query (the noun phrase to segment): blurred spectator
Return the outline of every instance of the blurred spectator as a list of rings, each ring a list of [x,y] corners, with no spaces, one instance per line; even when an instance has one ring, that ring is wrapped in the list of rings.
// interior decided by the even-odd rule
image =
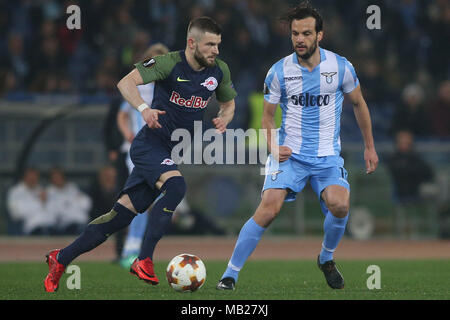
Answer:
[[[121,55],[121,63],[124,67],[124,73],[128,73],[130,70],[130,66],[133,66],[134,63],[139,62],[147,49],[149,45],[151,37],[149,33],[142,30],[140,30],[135,33],[133,40],[131,44],[123,48]]]
[[[88,222],[89,213],[92,203],[91,199],[83,192],[79,188],[74,182],[68,182],[64,172],[61,168],[55,167],[50,170],[49,185],[47,188],[47,209],[52,217],[53,222],[51,226],[53,234],[60,235],[68,235],[79,234]]]
[[[357,70],[360,81],[363,88],[365,98],[368,102],[373,103],[381,103],[386,102],[389,98],[390,93],[386,85],[385,86],[385,81],[381,67],[379,63],[376,59],[368,57],[364,60],[360,67],[359,71]],[[362,43],[359,44],[363,45]]]
[[[165,43],[169,47],[174,47],[177,33],[179,14],[181,16],[185,16],[186,12],[178,12],[177,6],[177,2],[174,0],[150,0],[149,13],[149,17],[152,22],[152,31],[155,36],[155,40],[159,42]]]
[[[98,174],[92,182],[90,187],[88,193],[92,200],[92,207],[90,213],[90,221],[91,221],[104,214],[110,211],[112,207],[117,200],[118,191],[117,180],[117,172],[114,166],[110,165],[106,165],[99,170]],[[120,260],[123,247],[124,237],[125,239],[127,228],[115,233],[115,252],[117,261]]]
[[[92,204],[91,209],[89,213],[89,220],[93,220],[98,217],[108,212],[114,204],[116,200],[118,190],[116,181],[117,177],[117,173],[115,168],[110,165],[106,165],[100,169],[95,179],[91,184],[88,194],[92,200]]]
[[[289,26],[285,23],[283,23],[278,20],[273,20],[271,27],[270,39],[270,43],[275,43],[278,45],[274,46],[267,54],[271,57],[266,59],[269,61],[277,61],[284,57],[287,53],[293,50],[291,41],[290,40],[290,35]]]
[[[395,150],[389,159],[387,165],[392,180],[393,190],[393,195],[395,203],[395,209],[394,213],[396,232],[397,236],[402,237],[406,235],[413,236],[418,233],[418,229],[428,224],[429,230],[428,231],[435,234],[433,216],[429,209],[423,192],[425,184],[433,179],[433,170],[424,160],[420,155],[415,152],[413,147],[414,141],[414,136],[410,131],[402,130],[396,133],[395,140]]]
[[[267,16],[265,9],[264,3],[258,0],[244,0],[239,8],[244,19],[244,23],[249,31],[253,41],[262,49],[266,48],[269,44],[269,26]]]
[[[427,11],[429,15],[429,19],[428,23],[424,23],[423,26],[426,30],[430,41],[428,49],[427,64],[429,71],[433,76],[436,81],[443,81],[448,79],[450,74],[450,45],[445,45],[450,37],[450,2],[447,0],[428,1],[429,8]]]
[[[61,24],[58,28],[57,32],[59,40],[61,44],[61,47],[64,53],[64,54],[69,55],[69,56],[73,54],[77,48],[77,47],[81,40],[83,34],[82,30],[75,29],[69,30],[66,26],[65,24]]]
[[[450,138],[450,81],[448,80],[439,85],[437,94],[437,98],[432,102],[430,106],[429,111],[431,115],[432,133],[437,136],[443,138]]]
[[[21,233],[27,235],[47,235],[50,227],[53,222],[53,218],[47,208],[47,196],[45,190],[40,184],[40,172],[34,168],[27,168],[24,173],[22,181],[10,188],[7,195],[7,208],[9,212],[9,215],[14,223],[19,223],[21,228]]]
[[[2,98],[4,94],[5,95],[10,93],[14,93],[18,88],[18,83],[17,78],[14,73],[14,72],[8,69],[0,69],[0,98]]]
[[[430,132],[429,114],[427,112],[425,105],[425,98],[423,88],[416,84],[410,84],[403,90],[401,103],[396,110],[392,120],[391,128],[391,132],[394,136],[399,130],[406,130],[410,131],[417,136],[427,136]]]
[[[8,40],[8,54],[4,59],[3,64],[9,67],[13,72],[17,82],[17,86],[25,87],[27,79],[30,73],[29,57],[27,57],[22,35],[13,33],[9,35]]]
[[[202,15],[213,16],[223,28],[220,54],[229,64],[234,83],[242,103],[237,105],[239,117],[246,117],[248,96],[259,89],[268,68],[291,49],[288,28],[279,23],[280,14],[300,1],[220,0],[147,0],[137,1],[121,0],[35,1],[24,0],[20,1],[0,1],[0,93],[7,97],[8,93],[25,92],[67,94],[103,94],[107,99],[117,93],[116,82],[133,67],[132,62],[152,43],[163,42],[170,48],[176,47],[185,42],[185,29],[190,19]],[[382,14],[382,30],[368,30],[365,26],[367,16],[364,11],[372,3],[368,0],[348,0],[344,1],[314,0],[314,4],[324,18],[324,37],[321,46],[346,57],[355,65],[366,99],[373,108],[374,114],[381,109],[390,108],[390,103],[396,103],[397,92],[413,81],[423,88],[422,103],[430,99],[433,89],[450,77],[450,46],[444,44],[450,36],[450,2],[446,0],[423,1],[419,0],[378,1]],[[393,131],[403,127],[413,130],[416,135],[424,135],[430,132],[425,121],[417,126],[415,119],[428,112],[414,107],[403,115],[403,109],[409,109],[409,105],[399,108]],[[68,30],[65,25],[66,9],[69,4],[79,4],[82,12],[81,30]],[[375,123],[373,128],[382,129],[378,136],[387,136],[386,126]],[[374,115],[374,120],[379,122],[386,117]],[[240,125],[245,122],[237,119],[233,125]]]
[[[51,71],[55,72],[60,71],[62,67],[64,67],[65,60],[64,56],[61,51],[60,43],[56,37],[45,37],[39,44],[40,46],[36,48],[37,52],[33,55],[32,64],[32,73],[34,74],[45,73]]]
[[[418,202],[420,201],[420,186],[424,183],[432,180],[433,176],[432,168],[424,161],[420,155],[415,152],[413,147],[414,141],[414,136],[410,131],[403,130],[396,132],[395,141],[395,151],[389,159],[388,164],[389,171],[393,181],[395,199],[399,202],[404,204]]]

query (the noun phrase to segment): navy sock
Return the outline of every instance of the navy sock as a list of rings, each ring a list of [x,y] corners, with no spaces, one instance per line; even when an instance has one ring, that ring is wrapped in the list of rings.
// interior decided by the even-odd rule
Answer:
[[[161,192],[164,194],[153,206],[149,214],[149,219],[146,232],[142,242],[141,251],[138,258],[141,260],[148,258],[153,259],[153,253],[157,243],[166,232],[171,223],[173,213],[178,205],[184,197],[186,190],[186,186],[184,178],[180,176],[176,176],[168,179],[161,188]]]
[[[129,225],[136,215],[130,210],[118,203],[116,203],[111,211],[108,213],[99,217],[88,224],[84,231],[75,241],[65,248],[60,251],[57,258],[58,262],[66,266],[78,256],[95,248],[101,244],[113,233]]]

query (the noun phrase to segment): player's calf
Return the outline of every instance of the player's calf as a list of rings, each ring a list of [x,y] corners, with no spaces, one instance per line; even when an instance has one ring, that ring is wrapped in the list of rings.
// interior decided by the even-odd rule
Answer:
[[[142,244],[140,253],[138,257],[140,261],[148,258],[152,258],[156,245],[166,232],[171,223],[173,213],[178,205],[184,197],[186,192],[186,184],[184,178],[181,176],[175,176],[166,180],[166,181],[161,188],[161,192],[163,195],[154,205],[149,214],[149,220],[148,224],[149,226],[146,231]]]
[[[131,211],[119,203],[116,203],[111,211],[99,217],[91,222],[80,236],[71,244],[67,247],[61,250],[58,256],[58,261],[62,264],[66,266],[73,260],[80,255],[95,248],[104,242],[109,236],[117,231],[122,229],[130,224],[133,219],[136,215]]]

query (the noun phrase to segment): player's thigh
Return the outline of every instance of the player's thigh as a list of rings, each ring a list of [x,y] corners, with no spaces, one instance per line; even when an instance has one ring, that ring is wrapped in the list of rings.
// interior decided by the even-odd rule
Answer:
[[[349,210],[350,202],[350,191],[346,187],[339,185],[328,185],[322,192],[321,197],[325,203],[328,209],[337,217],[342,218],[346,216]]]
[[[272,155],[269,155],[266,165],[266,175],[263,187],[263,193],[271,189],[277,190],[279,189],[287,191],[287,194],[284,201],[294,201],[296,197],[297,193],[301,192],[308,181],[309,173],[303,164],[290,159],[280,163],[274,161]]]
[[[136,214],[138,213],[133,204],[128,194],[124,193],[120,196],[120,197],[117,202],[123,206],[130,210],[134,213]]]
[[[257,224],[263,227],[267,227],[275,218],[279,213],[284,202],[287,194],[287,189],[266,189],[263,193],[261,202],[254,214],[253,218]]]
[[[158,180],[155,184],[158,189],[160,189],[167,180],[173,177],[180,176],[182,176],[181,172],[177,170],[170,170],[172,171],[167,171],[161,174]]]

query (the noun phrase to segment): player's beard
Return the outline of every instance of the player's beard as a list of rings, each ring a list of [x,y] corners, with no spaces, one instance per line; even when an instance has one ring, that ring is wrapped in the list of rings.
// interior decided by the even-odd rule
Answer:
[[[299,55],[297,51],[298,50],[295,50],[298,57],[299,57],[303,60],[307,60],[314,54],[317,49],[318,45],[317,44],[317,37],[316,39],[309,49],[308,48],[307,52],[302,55]]]
[[[200,66],[205,67],[213,67],[215,64],[215,60],[211,63],[202,55],[201,54],[198,50],[198,48],[196,48],[194,54],[194,58]]]

